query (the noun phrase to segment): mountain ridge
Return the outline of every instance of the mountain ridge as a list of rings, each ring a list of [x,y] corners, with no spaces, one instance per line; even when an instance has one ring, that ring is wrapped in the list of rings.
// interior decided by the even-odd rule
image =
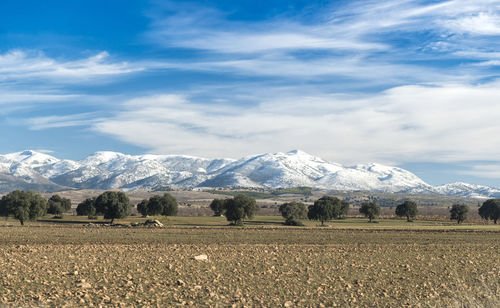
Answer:
[[[108,151],[99,151],[79,161],[61,159],[32,150],[0,155],[0,192],[10,191],[14,188],[42,190],[79,189],[146,189],[151,190],[168,187],[179,188],[221,187],[228,188],[285,188],[301,186],[332,190],[359,190],[398,193],[430,193],[454,196],[477,198],[500,197],[500,190],[496,188],[459,182],[435,186],[430,185],[412,173],[402,168],[375,163],[346,166],[328,161],[299,150],[246,156],[237,160],[224,158],[209,159],[185,155],[159,155],[155,154],[131,155]]]

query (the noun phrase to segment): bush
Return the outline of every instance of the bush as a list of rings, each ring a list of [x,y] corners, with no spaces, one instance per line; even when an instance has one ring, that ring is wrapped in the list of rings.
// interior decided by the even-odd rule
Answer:
[[[359,210],[360,213],[365,215],[365,217],[369,218],[369,222],[370,222],[380,214],[380,208],[376,203],[372,202],[366,202],[362,204]]]
[[[465,220],[466,219],[467,219],[469,209],[467,205],[461,204],[453,204],[453,205],[450,211],[450,220],[457,220],[458,225],[459,224]]]
[[[226,213],[225,211],[226,219],[234,225],[243,225],[243,219],[252,219],[256,213],[259,209],[254,198],[249,197],[243,194],[239,194],[232,199],[225,199],[225,205]]]
[[[304,224],[299,220],[286,220],[284,223],[285,225],[290,226],[304,226]]]
[[[16,190],[2,197],[0,201],[0,215],[5,216],[12,216],[20,221],[21,225],[24,225],[24,221],[29,220],[34,220],[39,217],[45,215],[47,210],[47,201],[39,194],[32,191],[24,191]]]
[[[288,202],[290,203],[285,203],[280,206],[279,210],[282,215],[285,219],[285,225],[297,226],[302,225],[304,224],[297,220],[302,219],[303,219],[307,217],[307,210],[305,205],[301,202]]]
[[[401,204],[396,207],[395,214],[400,217],[406,217],[408,222],[412,222],[412,218],[415,218],[418,212],[417,205],[415,202],[411,201],[405,201],[405,202]]]

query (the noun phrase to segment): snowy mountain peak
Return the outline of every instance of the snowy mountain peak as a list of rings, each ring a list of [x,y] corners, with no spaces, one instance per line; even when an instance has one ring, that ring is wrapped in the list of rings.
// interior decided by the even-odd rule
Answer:
[[[500,190],[484,186],[462,183],[453,183],[435,187],[428,184],[411,172],[400,168],[374,163],[347,166],[327,161],[297,149],[288,152],[266,153],[244,157],[238,160],[228,159],[209,159],[183,155],[128,155],[116,152],[106,151],[97,152],[79,161],[61,160],[46,154],[29,150],[0,156],[0,179],[10,179],[0,181],[0,193],[17,188],[24,189],[56,190],[66,188],[113,189],[161,189],[167,187],[189,188],[198,187],[215,187],[280,188],[303,186],[333,190],[358,190],[403,193],[438,193],[448,195],[479,198],[483,197],[500,196]]]
[[[456,182],[435,187],[435,189],[438,193],[471,198],[481,198],[492,197],[496,198],[500,197],[500,190],[492,187],[466,183],[462,182]]]
[[[59,159],[49,155],[39,152],[31,150],[26,150],[20,152],[12,153],[4,155],[3,156],[8,159],[16,162],[21,163],[28,165],[32,167],[37,167],[43,165],[59,162]]]
[[[103,163],[122,158],[128,156],[126,155],[118,152],[106,151],[99,151],[87,157],[83,160],[82,159],[82,163]]]

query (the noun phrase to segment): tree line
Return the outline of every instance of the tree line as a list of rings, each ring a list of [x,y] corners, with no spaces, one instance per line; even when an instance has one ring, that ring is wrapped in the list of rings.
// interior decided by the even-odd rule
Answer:
[[[71,200],[54,195],[47,200],[39,194],[32,191],[24,191],[16,190],[0,198],[0,216],[11,216],[20,221],[21,225],[26,221],[36,219],[47,214],[54,214],[56,218],[62,218],[63,214],[71,209]],[[342,219],[346,217],[350,206],[348,202],[332,196],[323,196],[307,207],[303,202],[288,202],[281,205],[278,210],[285,219],[285,225],[303,226],[301,219],[319,220],[323,226],[324,222],[336,219]],[[112,222],[116,219],[124,218],[130,215],[132,207],[129,199],[124,192],[114,191],[106,191],[97,197],[87,198],[77,206],[76,213],[80,216],[88,216],[91,220],[100,215]],[[230,199],[215,199],[209,204],[215,216],[224,215],[231,225],[242,225],[245,219],[252,219],[259,209],[255,199],[244,194],[239,194]],[[169,216],[175,216],[178,212],[178,203],[176,199],[166,192],[164,195],[155,195],[137,204],[137,211],[145,217],[158,215]],[[492,220],[496,225],[500,215],[500,199],[489,199],[484,202],[477,212],[483,219]],[[414,201],[408,200],[396,206],[395,214],[400,217],[405,217],[409,223],[418,215],[417,205]],[[371,221],[380,215],[380,206],[373,201],[369,201],[362,204],[358,211]],[[460,223],[467,219],[469,207],[462,204],[454,204],[450,210],[450,219]]]

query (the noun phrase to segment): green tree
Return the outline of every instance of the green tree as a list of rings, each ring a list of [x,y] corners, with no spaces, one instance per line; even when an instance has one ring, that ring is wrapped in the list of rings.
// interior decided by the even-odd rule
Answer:
[[[380,214],[380,208],[376,203],[372,202],[366,202],[362,204],[359,210],[360,213],[365,215],[365,217],[369,218],[369,222],[370,222]]]
[[[466,219],[467,219],[469,209],[467,205],[461,204],[453,204],[451,209],[450,212],[450,220],[457,220],[458,225],[459,224],[465,220]]]
[[[225,200],[223,199],[215,199],[210,203],[210,207],[213,212],[214,212],[214,216],[220,216],[224,214],[225,210]]]
[[[167,193],[163,195],[155,195],[151,197],[147,201],[146,199],[142,201],[137,205],[137,209],[144,217],[149,215],[152,216],[160,215],[167,216],[173,216],[177,215],[178,209],[178,205],[177,201],[174,197]]]
[[[137,205],[137,211],[144,217],[146,217],[148,214],[148,199],[144,199],[139,203]]]
[[[129,199],[126,194],[122,192],[110,191],[106,191],[97,197],[95,203],[96,214],[102,214],[104,217],[104,219],[111,219],[111,225],[114,221],[114,219],[118,219],[126,217],[130,214],[130,204]]]
[[[346,217],[348,213],[350,206],[348,202],[344,200],[341,200],[340,203],[340,214],[338,218],[342,219]]]
[[[83,201],[79,203],[76,209],[76,212],[78,216],[87,216],[92,219],[97,217],[96,216],[96,212],[95,203],[96,199],[97,198],[93,197],[92,198],[88,198]]]
[[[56,215],[58,217],[62,218],[64,212],[70,211],[71,207],[71,200],[66,198],[62,198],[62,197],[56,194],[55,194],[48,200],[48,204],[47,213]]]
[[[324,225],[324,222],[329,220],[341,218],[347,214],[349,208],[349,204],[345,201],[343,201],[335,197],[328,196],[324,196],[319,199],[315,201],[313,205],[309,206],[308,210],[307,217],[312,220],[317,220],[321,221],[321,224]]]
[[[239,194],[232,199],[225,199],[225,206],[226,210],[225,214],[228,221],[232,222],[233,225],[242,225],[244,219],[252,219],[256,213],[259,209],[255,199],[247,196],[243,194]]]
[[[497,221],[500,217],[500,199],[490,199],[485,201],[479,209],[478,212],[481,217],[486,220],[490,219],[494,221],[494,224],[497,224]]]
[[[178,205],[177,201],[174,197],[167,193],[165,193],[162,197],[163,209],[161,213],[161,215],[166,216],[176,216],[178,212]]]
[[[24,225],[24,222],[28,220],[34,220],[37,218],[46,214],[47,206],[47,201],[39,194],[32,191],[24,191],[16,190],[2,197],[0,204],[0,214],[4,216],[12,216],[20,221],[21,225]]]
[[[282,215],[285,219],[285,225],[303,225],[299,220],[307,217],[307,209],[305,205],[301,202],[288,202],[290,203],[285,203],[280,206],[279,210]]]
[[[10,214],[9,208],[7,206],[7,200],[6,196],[5,196],[0,199],[0,216],[5,217],[7,218]]]
[[[146,207],[147,209],[147,215],[150,216],[155,216],[161,214],[163,211],[164,201],[161,195],[155,195],[151,197],[150,197]]]
[[[400,204],[396,207],[395,214],[400,217],[406,217],[408,222],[411,222],[413,218],[415,218],[418,212],[417,205],[415,202],[407,200],[401,204]]]

